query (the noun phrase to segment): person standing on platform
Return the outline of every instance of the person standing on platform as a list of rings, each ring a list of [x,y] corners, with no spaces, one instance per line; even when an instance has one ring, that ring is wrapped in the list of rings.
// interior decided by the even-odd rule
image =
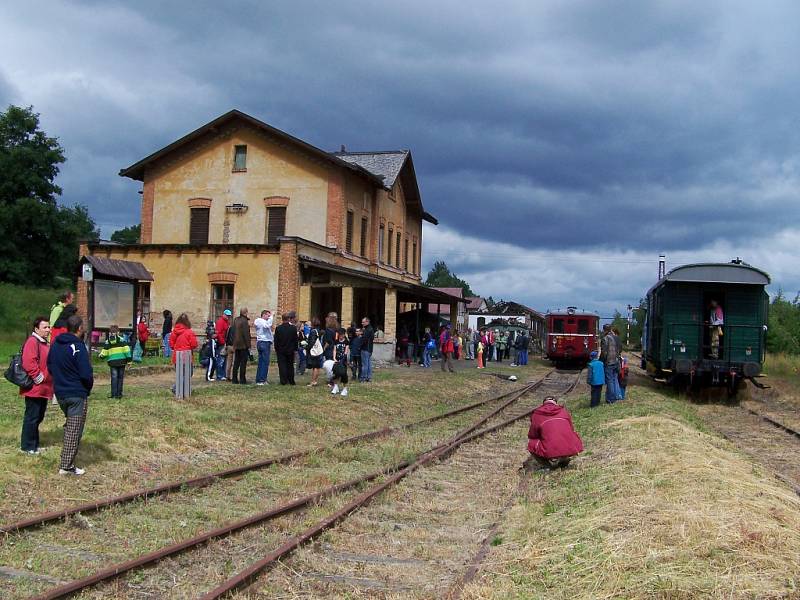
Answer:
[[[371,357],[372,357],[375,332],[368,317],[363,317],[362,322],[363,338],[361,350],[361,382],[370,382],[372,375],[372,368]]]
[[[587,366],[587,383],[591,388],[590,407],[593,408],[599,406],[602,395],[602,388],[605,381],[605,373],[603,363],[599,360],[597,351],[590,352],[590,361]]]
[[[295,385],[294,372],[294,355],[298,348],[298,332],[296,327],[292,322],[295,318],[295,312],[289,312],[281,316],[282,324],[276,328],[274,336],[275,349],[279,372],[280,385]]]
[[[193,331],[187,313],[182,313],[177,319],[170,337],[170,343],[172,350],[172,362],[176,369],[176,381],[173,391],[177,399],[188,398],[191,394],[191,381],[193,364],[192,359],[192,353],[198,346],[198,341]]]
[[[256,344],[258,355],[258,363],[256,377],[256,385],[262,386],[269,383],[268,378],[269,364],[272,346],[274,342],[274,338],[272,329],[273,325],[273,316],[270,310],[263,310],[259,318],[255,319],[254,324],[256,335]]]
[[[234,320],[232,325],[233,331],[233,338],[234,360],[231,383],[236,384],[247,385],[246,369],[249,358],[251,343],[250,327],[248,315],[248,309],[245,307],[240,310],[240,315]]]
[[[59,475],[83,475],[85,470],[75,465],[75,460],[83,433],[88,409],[88,399],[93,386],[93,372],[88,351],[82,340],[83,322],[79,316],[73,315],[67,319],[66,327],[67,331],[58,336],[56,343],[51,346],[47,359],[48,370],[52,377],[54,389],[59,404],[66,418],[64,426],[63,441],[60,463]]]
[[[171,354],[171,349],[169,340],[173,324],[173,317],[170,310],[164,310],[162,314],[163,315],[162,332],[162,344],[164,357],[170,358]]]
[[[228,366],[232,367],[233,355],[233,349],[227,345],[227,336],[230,325],[230,318],[232,313],[229,309],[225,309],[222,314],[217,320],[215,324],[215,328],[219,350],[217,358],[217,364],[216,381],[225,381],[229,374]]]
[[[47,361],[50,348],[47,340],[51,329],[50,324],[43,315],[34,319],[32,332],[23,346],[21,359],[23,368],[31,379],[33,385],[27,389],[19,388],[19,395],[25,399],[25,409],[21,434],[21,451],[31,455],[39,455],[39,427],[45,416],[48,400],[53,397],[53,382],[47,367]]]
[[[123,393],[124,375],[126,366],[132,359],[132,353],[127,338],[120,333],[117,325],[111,325],[109,328],[108,338],[99,356],[106,359],[110,369],[111,381],[111,392],[110,397],[118,399],[122,398]]]

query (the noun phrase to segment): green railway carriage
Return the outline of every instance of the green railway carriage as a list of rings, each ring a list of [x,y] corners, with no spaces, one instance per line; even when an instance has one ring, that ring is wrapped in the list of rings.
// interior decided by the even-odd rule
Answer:
[[[736,259],[730,263],[709,263],[685,265],[671,270],[647,292],[647,314],[642,341],[644,366],[651,375],[669,380],[675,384],[696,387],[725,385],[734,392],[741,379],[759,376],[764,362],[767,319],[769,300],[765,288],[771,282],[768,274]],[[722,325],[713,326],[712,301],[721,308]]]

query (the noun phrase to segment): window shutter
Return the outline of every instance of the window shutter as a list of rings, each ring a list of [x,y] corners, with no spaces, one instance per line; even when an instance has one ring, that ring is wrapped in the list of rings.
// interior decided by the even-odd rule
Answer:
[[[364,216],[361,221],[361,229],[360,250],[360,254],[363,258],[367,256],[367,243],[368,223],[368,219]]]
[[[396,267],[400,268],[401,252],[401,233],[397,231],[396,244],[396,250],[395,255]]]
[[[379,228],[378,247],[378,254],[377,259],[379,262],[383,262],[383,254],[384,240],[385,228],[382,223]]]
[[[347,211],[346,222],[346,235],[345,248],[348,253],[352,253],[352,249],[354,221],[353,212],[351,211]]]
[[[417,270],[417,242],[414,242],[412,248],[413,252],[412,253],[412,257],[413,263],[412,268],[412,272],[416,274]]]
[[[387,259],[386,264],[391,265],[392,263],[392,256],[393,234],[393,229],[390,227],[388,231],[387,248]]]
[[[408,270],[409,265],[408,263],[409,247],[409,243],[408,239],[404,239],[404,268],[407,272]]]
[[[192,245],[204,245],[208,244],[209,232],[209,222],[210,208],[190,208],[190,239],[189,243]]]
[[[268,212],[267,244],[278,244],[278,238],[285,236],[286,218],[286,207],[269,207]]]

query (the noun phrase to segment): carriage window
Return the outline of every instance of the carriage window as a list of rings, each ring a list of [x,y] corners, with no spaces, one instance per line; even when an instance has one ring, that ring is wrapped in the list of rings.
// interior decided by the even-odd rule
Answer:
[[[568,320],[568,324],[573,325],[574,325],[575,321],[575,320],[571,318],[569,319]]]
[[[562,319],[554,319],[553,324],[553,332],[556,333],[563,333],[564,331],[564,320]]]
[[[579,319],[578,322],[578,333],[581,334],[588,334],[589,332],[589,323],[588,319]]]

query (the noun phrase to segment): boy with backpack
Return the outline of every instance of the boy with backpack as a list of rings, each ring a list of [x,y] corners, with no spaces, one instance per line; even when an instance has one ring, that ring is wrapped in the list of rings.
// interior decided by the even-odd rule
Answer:
[[[628,380],[628,360],[626,356],[621,356],[620,361],[620,370],[618,378],[619,385],[620,391],[620,400],[625,399],[626,395],[626,391]]]
[[[111,391],[110,398],[122,399],[125,368],[132,359],[132,352],[127,337],[120,333],[117,325],[110,325],[108,336],[103,348],[99,354],[100,358],[105,358],[110,369],[111,381]]]
[[[604,364],[599,360],[597,351],[590,352],[590,361],[587,366],[587,384],[591,386],[591,394],[590,407],[595,408],[600,404],[602,389],[605,379],[605,371]]]
[[[219,349],[216,328],[214,322],[209,320],[206,327],[206,340],[201,348],[199,355],[200,364],[206,369],[206,381],[215,381],[215,374]]]

